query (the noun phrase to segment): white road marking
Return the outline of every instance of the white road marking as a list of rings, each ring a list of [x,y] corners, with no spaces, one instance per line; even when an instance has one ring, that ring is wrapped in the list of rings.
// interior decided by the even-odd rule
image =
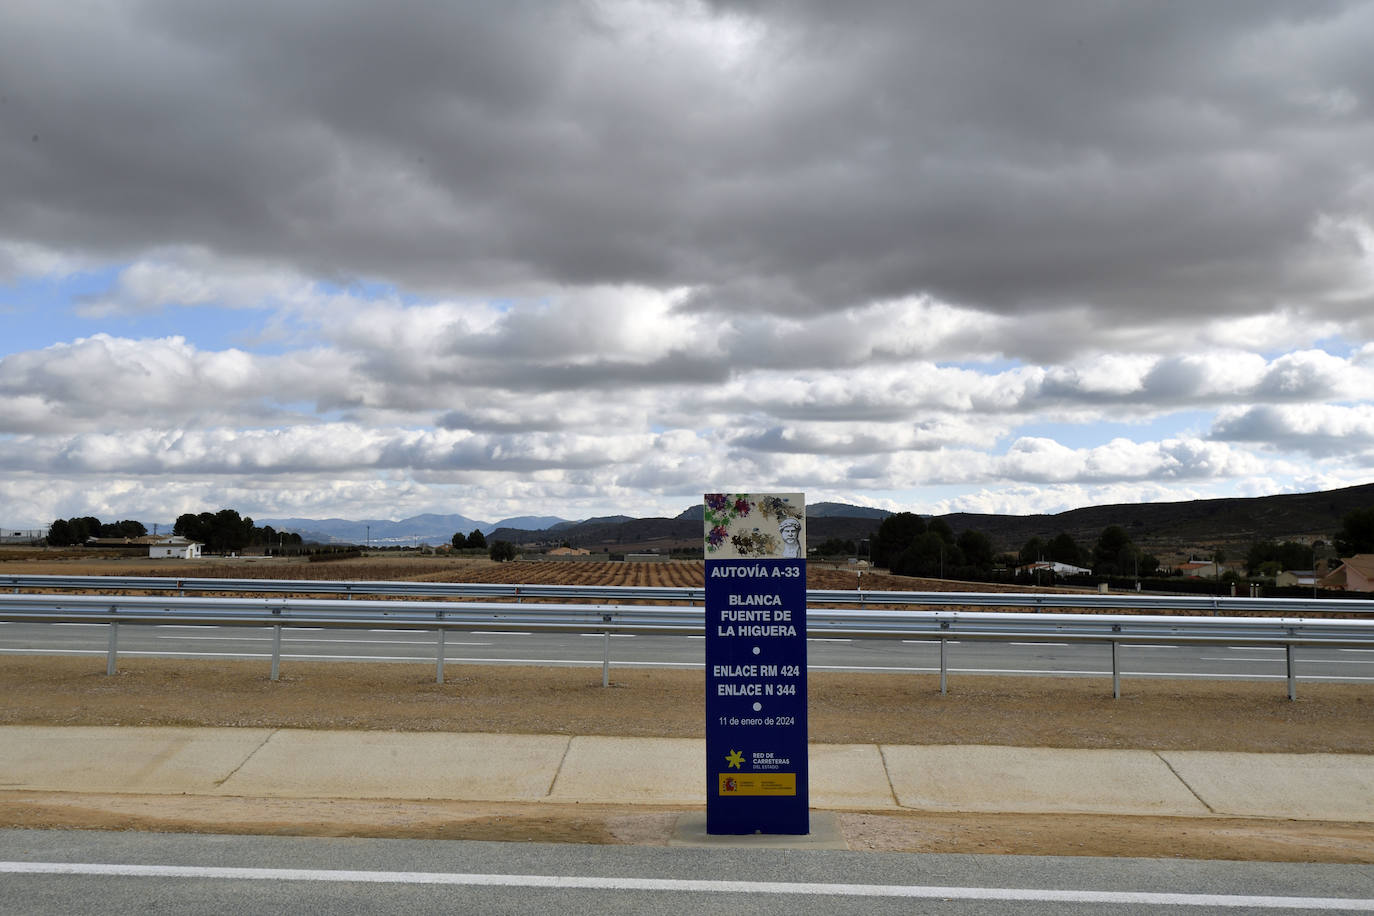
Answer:
[[[602,658],[584,659],[490,657],[457,657],[445,654],[445,661],[449,663],[584,666],[600,667],[603,663]],[[414,656],[390,655],[337,655],[294,653],[283,652],[279,657],[284,660],[417,662],[434,663],[436,655]],[[118,657],[168,657],[192,660],[197,658],[270,659],[272,653],[250,652],[235,653],[198,652],[193,655],[178,652],[145,650],[119,650]],[[102,649],[20,649],[0,648],[0,655],[23,655],[106,656],[108,651]],[[612,668],[640,667],[645,668],[704,668],[704,662],[617,661],[612,662]]]
[[[108,877],[326,882],[426,885],[547,888],[565,890],[670,892],[1003,901],[1214,907],[1256,909],[1294,909],[1374,912],[1374,898],[1350,898],[1045,889],[803,882],[711,880],[560,875],[491,874],[191,866],[42,862],[0,862],[0,873],[32,875],[78,875]]]
[[[1297,660],[1298,664],[1304,667],[1308,665],[1332,664],[1353,665],[1368,665],[1372,661],[1361,659],[1317,659],[1302,657],[1300,656]]]
[[[315,643],[327,645],[340,644],[354,644],[380,646],[393,646],[408,645],[427,646],[434,645],[435,640],[420,641],[412,640],[392,640],[388,641],[326,638],[297,638],[290,634],[283,634],[283,642],[295,645],[306,643]],[[193,641],[240,641],[243,637],[209,636],[158,635],[158,639]],[[446,645],[489,646],[489,642],[456,642],[446,639]],[[262,642],[270,641],[270,637],[263,636],[256,641]]]

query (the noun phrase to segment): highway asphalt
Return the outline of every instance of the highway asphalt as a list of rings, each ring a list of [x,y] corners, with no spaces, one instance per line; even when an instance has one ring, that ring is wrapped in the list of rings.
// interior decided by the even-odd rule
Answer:
[[[1057,916],[1068,913],[1104,914],[1358,912],[1374,910],[1374,871],[1365,866],[1170,860],[899,854],[817,850],[520,844],[447,841],[139,834],[123,832],[0,830],[0,910],[32,916],[173,912],[187,916],[223,916],[227,913],[360,914],[520,914],[555,912],[565,916],[665,913],[814,916],[881,916],[916,913]]]
[[[1251,680],[1284,680],[1286,672],[1283,649],[1273,647],[1160,644],[1120,647],[1122,677],[1192,677]],[[947,661],[951,674],[1036,674],[1110,677],[1110,651],[1105,645],[1062,644],[1050,642],[1004,643],[950,641]],[[449,663],[600,665],[608,643],[602,634],[504,633],[478,632],[447,635],[445,657]],[[285,628],[281,639],[284,660],[434,661],[438,642],[434,631]],[[249,659],[270,659],[272,634],[268,628],[149,625],[125,625],[119,629],[119,653],[134,657],[207,657]],[[809,639],[809,668],[816,670],[931,673],[939,670],[938,646],[930,641]],[[0,623],[0,654],[104,654],[108,647],[108,628],[103,624],[42,624]],[[612,666],[655,667],[701,667],[704,662],[704,640],[693,636],[611,635],[608,644]],[[1299,679],[1374,684],[1374,649],[1304,648],[1297,652],[1296,666]]]

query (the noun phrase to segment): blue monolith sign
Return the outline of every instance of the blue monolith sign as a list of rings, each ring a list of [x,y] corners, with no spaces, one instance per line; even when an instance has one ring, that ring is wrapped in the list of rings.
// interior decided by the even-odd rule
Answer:
[[[799,494],[706,494],[705,587],[707,831],[711,834],[805,834],[809,832],[806,623],[806,574],[803,495]]]

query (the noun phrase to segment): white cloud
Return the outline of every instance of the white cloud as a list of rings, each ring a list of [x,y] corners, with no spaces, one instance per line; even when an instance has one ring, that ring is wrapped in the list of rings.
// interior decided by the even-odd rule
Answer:
[[[1363,452],[1374,448],[1374,405],[1364,404],[1352,406],[1321,404],[1300,406],[1279,405],[1227,409],[1220,413],[1211,434],[1214,439],[1231,442],[1256,442],[1277,450],[1325,456]]]
[[[79,304],[78,313],[93,318],[174,308],[212,305],[233,308],[267,309],[308,299],[314,295],[314,284],[294,271],[284,270],[267,262],[220,258],[205,249],[184,247],[150,252],[119,271],[112,288]]]

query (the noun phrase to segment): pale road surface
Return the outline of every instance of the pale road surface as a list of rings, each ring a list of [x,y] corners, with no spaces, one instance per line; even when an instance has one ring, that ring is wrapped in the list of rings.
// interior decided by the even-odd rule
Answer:
[[[1162,644],[1120,647],[1122,677],[1200,677],[1252,680],[1284,680],[1286,671],[1282,648]],[[1110,651],[1104,644],[949,642],[948,661],[950,674],[1044,674],[1110,677]],[[456,664],[472,663],[574,665],[601,665],[605,638],[599,633],[581,634],[450,632],[446,639],[445,661]],[[123,625],[117,638],[121,657],[205,657],[243,659],[271,659],[271,633],[269,628],[150,625]],[[283,659],[434,662],[438,639],[433,631],[318,630],[285,627],[282,639]],[[931,673],[939,671],[938,645],[927,641],[810,639],[807,644],[810,670]],[[109,632],[105,624],[44,624],[4,623],[0,625],[0,654],[106,654]],[[705,662],[702,637],[614,635],[609,639],[612,666],[701,668]],[[1374,649],[1299,648],[1296,665],[1299,679],[1374,684]]]
[[[844,914],[1154,914],[1374,912],[1374,869],[1358,866],[1119,859],[947,856],[795,849],[759,849],[724,843],[716,849],[304,838],[0,830],[0,911],[35,915],[168,913],[203,916],[237,913],[352,914],[559,913],[563,916],[663,913],[825,916]]]

